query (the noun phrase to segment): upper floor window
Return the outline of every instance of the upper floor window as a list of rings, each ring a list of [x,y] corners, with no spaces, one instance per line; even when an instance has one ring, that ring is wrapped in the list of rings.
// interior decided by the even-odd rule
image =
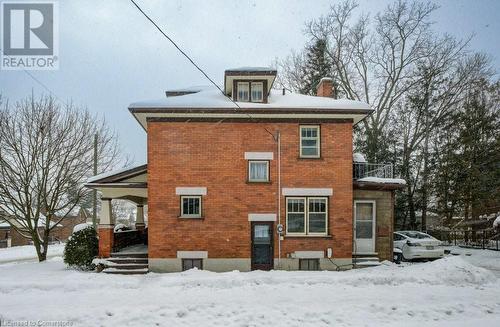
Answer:
[[[300,126],[300,157],[309,158],[320,158],[320,127],[311,125]]]
[[[238,82],[237,85],[237,101],[249,101],[249,83],[247,82]]]
[[[263,83],[261,82],[252,82],[251,85],[251,101],[254,102],[262,102],[263,100]]]
[[[269,180],[269,161],[249,161],[249,167],[248,178],[249,182],[268,182]]]
[[[237,82],[236,85],[237,90],[236,91],[236,101],[247,102],[264,102],[264,82],[253,82],[247,81],[249,82]]]

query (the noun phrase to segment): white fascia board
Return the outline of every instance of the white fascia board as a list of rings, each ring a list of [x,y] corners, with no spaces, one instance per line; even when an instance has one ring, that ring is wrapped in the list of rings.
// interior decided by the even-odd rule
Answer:
[[[273,152],[245,152],[245,155],[244,153],[245,160],[273,160],[274,157]]]
[[[206,195],[207,193],[207,188],[205,187],[176,187],[176,195]]]
[[[329,196],[333,195],[333,189],[331,188],[283,188],[282,191],[282,195],[287,196]]]
[[[177,258],[188,259],[199,259],[208,258],[208,252],[206,251],[177,251]]]
[[[310,258],[310,259],[323,258],[325,257],[324,251],[295,251],[294,254],[295,254],[295,258],[307,259]]]
[[[272,221],[272,222],[276,221],[276,219],[277,215],[272,213],[261,213],[263,214],[255,213],[252,213],[248,214],[248,221]]]

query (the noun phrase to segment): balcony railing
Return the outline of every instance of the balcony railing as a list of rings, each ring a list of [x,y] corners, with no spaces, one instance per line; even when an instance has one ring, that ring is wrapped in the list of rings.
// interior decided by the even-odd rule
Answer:
[[[392,164],[380,164],[366,163],[362,163],[355,162],[353,165],[353,179],[355,180],[360,179],[366,177],[389,178],[394,178],[394,173]]]

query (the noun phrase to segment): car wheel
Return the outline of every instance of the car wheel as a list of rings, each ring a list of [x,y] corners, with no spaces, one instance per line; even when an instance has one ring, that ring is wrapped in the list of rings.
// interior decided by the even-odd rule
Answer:
[[[403,257],[402,253],[394,253],[393,255],[394,263],[399,264],[400,264],[403,259]]]

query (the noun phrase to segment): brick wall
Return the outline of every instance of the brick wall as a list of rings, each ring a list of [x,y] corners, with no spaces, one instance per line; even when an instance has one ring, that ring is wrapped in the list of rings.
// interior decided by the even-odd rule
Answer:
[[[299,123],[234,123],[224,122],[219,124],[198,122],[148,122],[148,162],[149,258],[175,258],[177,250],[206,250],[210,258],[250,258],[251,249],[249,213],[275,213],[277,209],[277,159],[276,144],[263,127],[273,132],[281,130],[282,165],[282,187],[300,187],[333,188],[333,194],[329,202],[329,238],[286,238],[282,243],[282,256],[297,250],[325,250],[329,247],[333,248],[335,258],[351,258],[352,249],[352,122],[344,122],[321,124],[321,159],[299,159]],[[207,195],[203,196],[202,211],[203,219],[180,219],[180,197],[175,194],[175,187],[196,186],[207,187]],[[247,162],[244,158],[244,152],[264,152],[274,152],[274,159],[270,164],[270,184],[247,184]],[[285,223],[285,201],[282,197],[282,223]],[[277,238],[275,237],[275,257],[277,257]]]

